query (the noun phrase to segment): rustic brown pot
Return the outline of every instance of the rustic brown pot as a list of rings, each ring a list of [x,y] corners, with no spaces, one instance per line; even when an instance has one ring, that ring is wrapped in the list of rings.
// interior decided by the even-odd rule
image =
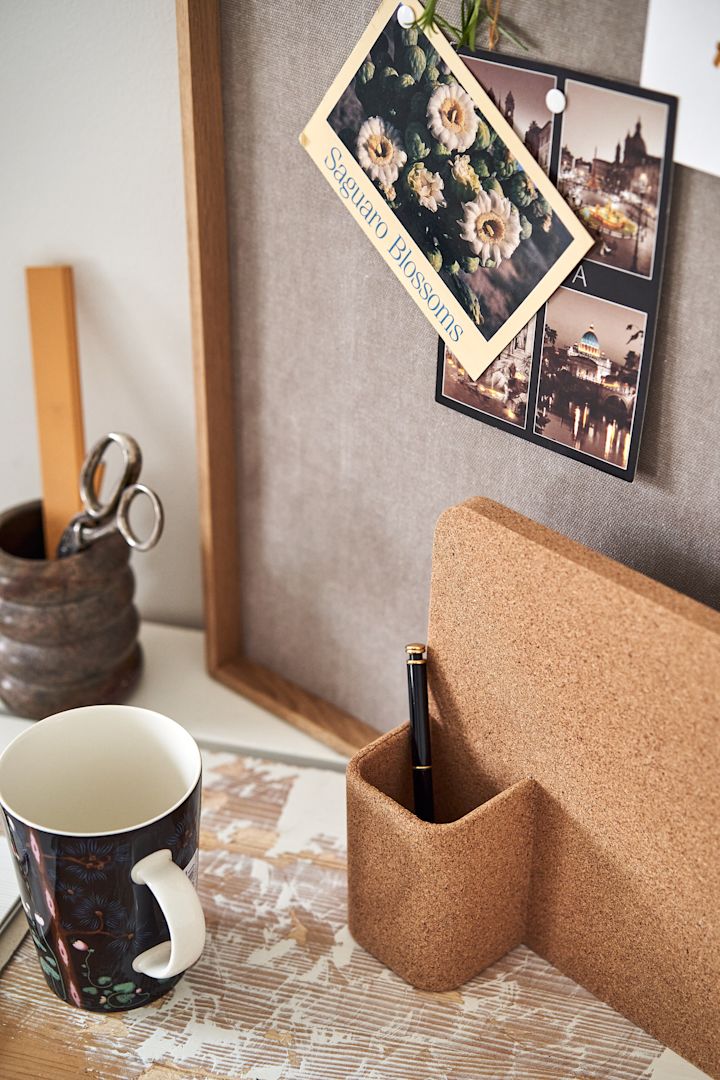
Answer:
[[[12,508],[0,514],[0,698],[14,714],[36,719],[73,707],[123,702],[135,685],[142,667],[142,653],[137,638],[139,616],[133,604],[134,578],[129,562],[130,549],[118,533],[100,540],[85,550],[61,560],[49,561],[44,558],[41,503],[37,501]]]

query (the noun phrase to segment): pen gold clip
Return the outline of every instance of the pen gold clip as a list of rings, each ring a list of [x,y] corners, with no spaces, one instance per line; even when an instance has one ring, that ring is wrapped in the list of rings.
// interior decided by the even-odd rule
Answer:
[[[434,821],[434,808],[428,702],[426,645],[421,643],[413,643],[406,646],[406,657],[409,703],[414,802],[415,812],[418,817],[429,822]]]

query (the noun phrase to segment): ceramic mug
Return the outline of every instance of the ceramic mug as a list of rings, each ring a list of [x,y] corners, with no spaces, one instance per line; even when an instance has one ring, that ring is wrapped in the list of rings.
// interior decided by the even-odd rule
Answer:
[[[196,890],[201,786],[201,758],[196,742],[183,727],[161,714],[134,707],[107,705],[73,709],[44,719],[17,736],[0,757],[0,797],[25,911],[44,975],[50,988],[62,999],[81,1008],[104,1012],[130,1009],[151,1002],[169,990],[202,953],[205,937],[204,917]]]

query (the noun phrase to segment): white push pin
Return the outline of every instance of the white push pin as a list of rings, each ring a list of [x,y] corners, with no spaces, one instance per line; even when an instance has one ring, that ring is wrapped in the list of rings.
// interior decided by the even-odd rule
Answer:
[[[397,11],[397,18],[398,22],[402,28],[407,29],[411,27],[415,22],[416,17],[412,8],[405,4],[401,4]]]
[[[547,108],[551,113],[556,114],[562,113],[566,106],[566,96],[559,88],[552,88],[547,92],[545,100]]]

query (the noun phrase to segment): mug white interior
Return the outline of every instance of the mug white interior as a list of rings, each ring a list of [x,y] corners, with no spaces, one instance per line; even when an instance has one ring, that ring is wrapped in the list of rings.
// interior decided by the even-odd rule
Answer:
[[[43,831],[81,836],[95,836],[139,828],[169,813],[193,791],[201,772],[200,752],[192,736],[176,722],[158,713],[130,706],[106,705],[69,710],[38,722],[15,738],[0,757],[0,803],[15,817]]]

